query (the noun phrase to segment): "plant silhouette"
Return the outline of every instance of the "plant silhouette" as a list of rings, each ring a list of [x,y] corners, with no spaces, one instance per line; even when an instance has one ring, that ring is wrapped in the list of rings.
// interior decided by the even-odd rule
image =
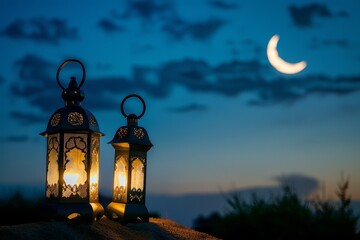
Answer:
[[[342,178],[338,185],[337,197],[341,200],[336,203],[319,199],[311,201],[303,201],[287,186],[283,186],[283,193],[279,196],[273,197],[269,200],[259,198],[253,194],[251,201],[242,200],[240,196],[236,193],[231,194],[226,198],[229,210],[222,215],[215,212],[206,217],[202,216],[197,217],[194,221],[194,229],[200,231],[208,233],[223,239],[360,239],[360,231],[356,229],[357,223],[359,217],[354,214],[350,206],[351,200],[347,193],[349,185],[349,180]]]

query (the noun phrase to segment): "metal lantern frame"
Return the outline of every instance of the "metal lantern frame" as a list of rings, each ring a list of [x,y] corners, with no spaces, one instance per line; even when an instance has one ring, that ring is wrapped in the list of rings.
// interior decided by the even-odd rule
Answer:
[[[106,208],[105,213],[108,218],[122,223],[139,222],[149,222],[149,213],[145,204],[146,192],[147,153],[153,145],[150,140],[147,132],[145,128],[138,126],[138,121],[144,114],[146,110],[145,100],[137,94],[131,94],[126,96],[121,103],[121,112],[127,120],[127,125],[119,128],[115,134],[113,139],[109,142],[115,148],[114,167],[114,172],[113,195],[112,201]],[[133,97],[138,98],[141,102],[143,106],[143,111],[139,116],[132,114],[127,115],[124,110],[124,104],[128,99]]]
[[[46,130],[40,134],[47,137],[46,190],[46,203],[48,210],[62,219],[79,219],[85,222],[91,222],[100,219],[104,213],[104,209],[99,202],[99,193],[100,137],[104,135],[100,131],[98,123],[95,117],[92,113],[81,106],[81,102],[84,98],[84,94],[81,89],[86,77],[85,67],[79,60],[73,59],[68,59],[61,64],[57,71],[56,78],[58,84],[62,90],[62,97],[65,103],[65,106],[55,111],[50,118]],[[81,65],[83,75],[80,84],[78,85],[75,77],[71,77],[67,89],[62,85],[59,79],[60,72],[64,66],[70,62],[74,62]]]

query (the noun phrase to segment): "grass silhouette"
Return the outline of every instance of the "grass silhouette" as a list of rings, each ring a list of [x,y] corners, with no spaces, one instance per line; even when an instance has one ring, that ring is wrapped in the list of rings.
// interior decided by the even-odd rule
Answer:
[[[261,199],[254,194],[251,201],[242,200],[236,192],[227,197],[228,211],[222,215],[216,212],[212,213],[208,217],[200,216],[194,220],[194,230],[201,231],[223,239],[360,239],[360,232],[357,228],[357,222],[359,217],[354,214],[350,206],[351,200],[347,193],[349,185],[349,180],[342,178],[338,185],[337,197],[340,200],[336,203],[319,199],[310,201],[302,200],[287,186],[283,186],[283,193],[279,196],[274,197],[269,200]]]

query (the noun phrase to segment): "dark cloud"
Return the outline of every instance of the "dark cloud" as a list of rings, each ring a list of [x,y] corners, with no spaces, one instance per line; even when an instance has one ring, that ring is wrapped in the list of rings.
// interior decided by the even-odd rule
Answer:
[[[326,95],[330,94],[340,96],[355,92],[360,90],[360,76],[340,77],[334,78],[323,75],[306,76],[300,77],[266,79],[270,69],[256,60],[250,61],[235,61],[225,62],[212,66],[203,60],[186,59],[179,61],[171,61],[157,67],[134,66],[129,77],[120,76],[93,78],[89,75],[83,87],[85,94],[84,107],[95,110],[117,110],[121,95],[133,92],[147,95],[152,98],[163,99],[169,96],[173,88],[180,86],[192,93],[211,93],[231,97],[246,94],[253,97],[247,104],[259,106],[267,106],[277,104],[290,104],[305,98],[310,95]],[[31,105],[49,115],[59,107],[63,106],[61,95],[62,90],[58,87],[54,76],[57,69],[53,63],[34,55],[27,55],[15,63],[19,74],[20,84],[11,85],[11,93],[25,100]],[[196,105],[188,105],[171,109],[175,111],[205,110],[206,106]],[[11,116],[21,121],[34,117],[20,111]]]
[[[317,39],[313,39],[310,45],[310,48],[316,49],[324,47],[331,47],[333,46],[341,48],[346,49],[350,47],[350,44],[348,40],[346,39],[327,39],[321,40]]]
[[[259,88],[258,94],[257,98],[248,103],[252,105],[271,105],[281,103],[293,103],[310,95],[326,95],[331,94],[339,96],[355,92],[360,90],[360,76],[331,78],[326,76],[316,75],[318,76],[308,76],[301,78],[294,78],[290,80],[281,78],[271,81]]]
[[[34,54],[28,54],[15,62],[14,65],[18,72],[18,76],[19,82],[10,85],[10,92],[18,98],[23,98],[31,105],[39,109],[47,115],[49,115],[55,110],[53,106],[61,106],[62,102],[61,95],[62,91],[56,81],[56,72],[58,67],[61,63],[57,65]],[[22,123],[26,117],[27,113],[20,111],[17,113],[13,113],[12,117],[16,118]],[[32,117],[28,116],[28,119]]]
[[[98,25],[101,29],[108,33],[118,32],[122,32],[125,31],[125,28],[119,25],[113,21],[105,18],[99,20]]]
[[[348,40],[344,39],[330,39],[328,40],[324,40],[323,43],[325,46],[338,46],[342,48],[348,48],[349,46],[350,45]]]
[[[316,178],[308,176],[301,174],[296,173],[292,174],[284,175],[274,177],[274,178],[280,185],[281,186],[287,186],[289,187],[298,194],[298,196],[306,197],[310,194],[318,190],[320,186],[319,182]]]
[[[47,121],[49,117],[45,117],[43,114],[27,113],[17,111],[13,111],[11,112],[10,113],[10,117],[11,117],[19,121],[21,124],[26,125],[30,125],[34,123],[43,123]]]
[[[211,18],[205,21],[191,22],[186,21],[179,18],[174,18],[164,23],[162,30],[169,35],[175,39],[179,40],[187,36],[191,37],[196,40],[206,40],[214,35],[227,21],[221,19],[215,18]]]
[[[0,138],[0,142],[14,142],[12,143],[21,142],[26,142],[30,141],[30,140],[29,136],[25,135],[11,135],[6,137]]]
[[[338,14],[339,17],[348,17],[349,16],[348,12],[344,11],[340,11]]]
[[[100,93],[96,93],[92,94],[84,88],[85,93],[86,95],[85,99],[82,103],[82,106],[92,111],[92,110],[101,111],[116,111],[119,109],[120,103],[119,98],[115,97],[120,95],[120,93],[124,93],[121,95],[124,96],[125,92],[124,91],[120,91],[116,92],[119,94],[113,94],[110,96],[106,94],[102,91],[97,91]]]
[[[64,105],[61,95],[63,90],[58,85],[56,81],[56,72],[58,67],[61,63],[55,64],[40,57],[33,54],[29,54],[18,60],[14,64],[18,71],[18,75],[20,83],[14,84],[10,86],[10,92],[17,97],[25,99],[28,103],[49,115],[58,108]],[[86,79],[83,89],[85,92],[85,99],[83,103],[84,106],[88,106],[92,108],[106,110],[114,106],[113,102],[117,102],[113,97],[113,96],[126,91],[131,91],[138,88],[137,82],[141,83],[142,79],[141,70],[135,70],[135,77],[139,79],[135,82],[130,79],[122,77],[95,79]],[[18,113],[11,116],[21,120],[26,118],[26,113]],[[147,91],[156,93],[160,91],[158,90],[145,89],[149,86],[145,82],[142,87]],[[69,64],[69,67],[75,68],[79,66]],[[62,84],[67,87],[64,77]]]
[[[33,18],[26,20],[18,19],[11,23],[1,31],[1,34],[8,37],[16,39],[29,39],[35,41],[51,43],[57,43],[63,39],[75,39],[78,37],[78,33],[77,28],[68,26],[66,20],[57,18],[48,19],[39,17],[40,18]]]
[[[289,8],[290,14],[296,26],[303,27],[310,27],[314,25],[314,24],[313,20],[315,16],[320,17],[326,18],[333,17],[333,14],[331,13],[326,5],[314,3],[315,4],[310,4],[302,7],[298,7],[294,5],[290,5]]]
[[[184,33],[188,32],[189,35],[195,39],[202,40],[207,39],[217,32],[225,23],[225,21],[220,19],[210,19],[206,21],[192,23],[188,24],[187,31]]]
[[[49,105],[51,105],[51,102],[60,102],[62,99],[58,100],[61,95],[60,87],[58,87],[55,76],[57,68],[55,64],[51,62],[33,54],[27,54],[21,59],[17,60],[14,64],[18,71],[18,75],[20,82],[16,84],[11,84],[10,89],[11,93],[18,97],[26,98],[28,102],[34,105],[47,112],[49,111]],[[55,89],[57,90],[55,95],[53,91]]]
[[[171,2],[167,1],[144,0],[128,0],[126,3],[125,10],[118,16],[125,19],[132,17],[137,17],[141,18],[144,22],[148,22],[154,20],[158,18],[162,19],[174,14],[175,10]]]
[[[54,69],[56,70],[56,65],[53,63],[38,56],[34,54],[27,54],[21,59],[17,61],[16,60],[14,64],[19,70],[18,74],[20,80],[28,82],[29,80],[39,82],[47,82],[49,78],[49,76],[55,76],[56,71],[53,71]]]
[[[202,111],[207,110],[207,106],[205,105],[194,103],[192,103],[190,104],[177,107],[173,107],[169,109],[169,111],[179,113],[186,113],[191,112]]]
[[[204,61],[198,60],[187,59],[180,61],[170,62],[164,65],[159,69],[160,75],[163,79],[170,79],[175,84],[183,86],[189,90],[195,92],[205,92],[210,91],[214,87],[212,83],[207,80],[207,78],[212,71],[210,66]]]
[[[148,27],[150,22],[153,29],[159,27],[162,31],[173,38],[173,39],[180,40],[187,36],[197,40],[206,40],[215,34],[226,22],[225,20],[214,17],[206,20],[194,21],[189,21],[181,17],[178,13],[175,7],[171,2],[167,1],[143,0],[128,0],[126,3],[125,10],[120,14],[116,14],[117,18],[126,19],[136,17],[142,20],[143,23]],[[223,2],[223,7],[228,5]],[[219,1],[218,5],[221,5]]]
[[[262,58],[264,54],[264,50],[262,46],[260,45],[255,41],[252,39],[248,38],[241,41],[234,41],[229,39],[225,41],[225,43],[229,48],[231,55],[236,59],[240,57],[238,56],[245,52],[247,53],[250,52],[253,54],[253,58],[257,59],[261,59]]]
[[[227,2],[223,0],[209,0],[208,3],[211,6],[218,9],[225,10],[230,10],[238,8],[238,5],[235,3],[231,2]]]

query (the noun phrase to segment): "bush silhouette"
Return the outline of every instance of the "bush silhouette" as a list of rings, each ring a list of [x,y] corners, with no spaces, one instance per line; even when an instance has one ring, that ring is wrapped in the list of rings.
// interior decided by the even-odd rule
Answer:
[[[239,195],[235,193],[231,194],[226,200],[230,210],[222,216],[218,213],[212,213],[209,217],[200,216],[194,220],[194,229],[205,232],[224,239],[360,239],[360,234],[356,228],[358,216],[355,216],[350,207],[351,200],[347,193],[349,184],[348,180],[342,180],[338,186],[339,189],[337,193],[340,203],[338,204],[320,200],[310,201],[302,201],[289,187],[285,186],[281,195],[268,200],[260,199],[254,194],[251,201],[247,202],[241,199]]]
[[[16,191],[7,199],[0,200],[0,211],[4,217],[0,218],[0,225],[6,225],[21,224],[25,223],[43,221],[47,219],[45,214],[42,209],[43,203],[42,199],[37,200],[29,200],[24,197],[19,191]]]

